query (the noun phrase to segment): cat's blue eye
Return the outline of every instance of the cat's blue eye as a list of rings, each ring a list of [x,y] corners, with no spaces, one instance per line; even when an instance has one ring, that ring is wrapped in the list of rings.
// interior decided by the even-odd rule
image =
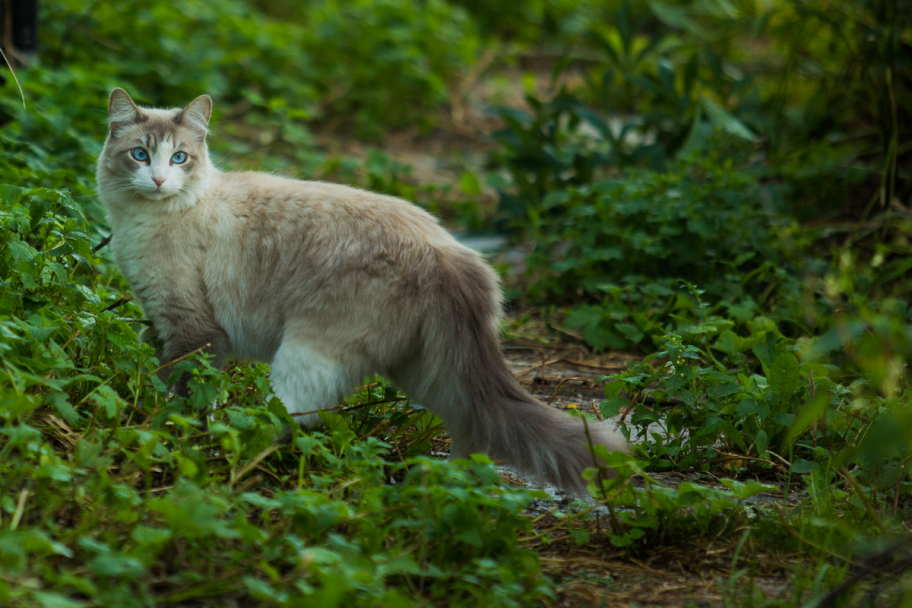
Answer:
[[[181,151],[172,154],[171,161],[176,164],[181,164],[185,162],[187,158],[187,154]]]
[[[146,161],[149,157],[147,151],[141,147],[137,147],[131,151],[131,155],[135,160],[140,161]]]

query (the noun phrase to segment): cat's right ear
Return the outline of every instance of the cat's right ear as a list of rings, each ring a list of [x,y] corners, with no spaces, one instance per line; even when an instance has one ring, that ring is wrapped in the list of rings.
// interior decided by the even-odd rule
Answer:
[[[109,123],[112,136],[116,137],[124,128],[137,122],[140,118],[141,112],[126,91],[120,88],[115,88],[112,92],[109,101]]]
[[[200,136],[201,140],[205,140],[208,130],[208,124],[210,120],[212,111],[212,98],[208,95],[201,95],[192,101],[178,114],[177,121],[197,131]]]

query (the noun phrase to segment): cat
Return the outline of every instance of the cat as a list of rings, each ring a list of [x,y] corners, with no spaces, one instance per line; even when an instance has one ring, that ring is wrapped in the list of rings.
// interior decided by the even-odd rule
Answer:
[[[140,109],[123,89],[116,88],[109,99],[109,133],[97,165],[97,189],[111,226],[113,255],[160,339],[159,359],[165,364],[202,347],[211,354],[213,366],[222,367],[228,356],[268,362],[275,395],[305,428],[321,423],[317,411],[333,407],[364,378],[379,373],[444,421],[451,438],[451,457],[462,459],[477,451],[571,492],[580,492],[586,487],[580,473],[595,462],[586,437],[610,450],[627,451],[626,440],[606,423],[588,423],[543,405],[521,387],[502,358],[499,339],[502,299],[498,277],[477,253],[458,243],[429,213],[403,200],[335,184],[289,179],[256,172],[221,172],[211,164],[206,141],[213,102],[204,94],[181,109]]]

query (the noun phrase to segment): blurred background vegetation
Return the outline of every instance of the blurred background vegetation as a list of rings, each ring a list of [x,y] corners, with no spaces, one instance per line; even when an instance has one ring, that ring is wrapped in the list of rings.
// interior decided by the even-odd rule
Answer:
[[[898,0],[500,0],[201,1],[47,0],[41,3],[39,60],[0,77],[0,455],[0,604],[15,606],[151,606],[228,597],[255,605],[521,605],[558,596],[527,542],[530,521],[520,514],[534,493],[496,487],[497,475],[481,459],[466,471],[426,458],[437,423],[378,379],[354,397],[352,413],[329,418],[330,434],[303,435],[279,452],[270,443],[288,417],[267,395],[266,368],[237,366],[220,376],[201,363],[193,399],[183,404],[143,370],[158,367],[149,348],[138,344],[142,317],[105,249],[93,249],[110,234],[94,192],[94,164],[103,143],[108,93],[124,87],[143,105],[178,106],[205,92],[214,98],[212,157],[224,169],[253,168],[356,185],[408,198],[439,214],[461,238],[493,235],[510,302],[509,336],[535,322],[541,340],[577,340],[592,349],[637,352],[644,362],[605,381],[604,416],[626,412],[630,435],[642,445],[616,481],[594,481],[593,494],[613,509],[610,545],[636,557],[687,534],[707,536],[722,516],[732,558],[730,577],[718,585],[728,605],[800,605],[814,599],[850,605],[872,588],[887,606],[908,588],[912,429],[908,366],[912,343],[912,5]],[[761,489],[725,479],[726,489],[660,488],[649,475],[670,469],[710,481],[721,476],[779,484],[783,504],[764,512],[743,502]],[[777,563],[784,590],[773,598],[751,582],[768,555],[791,556]],[[193,414],[218,398],[220,406],[207,432],[196,429]],[[552,527],[586,543],[571,522]]]

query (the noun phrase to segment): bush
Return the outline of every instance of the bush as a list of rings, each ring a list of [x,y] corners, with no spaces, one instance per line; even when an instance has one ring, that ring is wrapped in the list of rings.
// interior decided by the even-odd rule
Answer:
[[[327,114],[353,124],[357,135],[377,139],[387,128],[416,125],[426,129],[431,123],[431,112],[448,99],[449,83],[468,67],[475,58],[479,44],[474,24],[462,10],[454,8],[442,0],[425,0],[417,6],[412,1],[394,0],[342,2],[329,0],[300,12],[307,28],[303,44],[316,59],[312,72],[304,74],[321,92]]]

